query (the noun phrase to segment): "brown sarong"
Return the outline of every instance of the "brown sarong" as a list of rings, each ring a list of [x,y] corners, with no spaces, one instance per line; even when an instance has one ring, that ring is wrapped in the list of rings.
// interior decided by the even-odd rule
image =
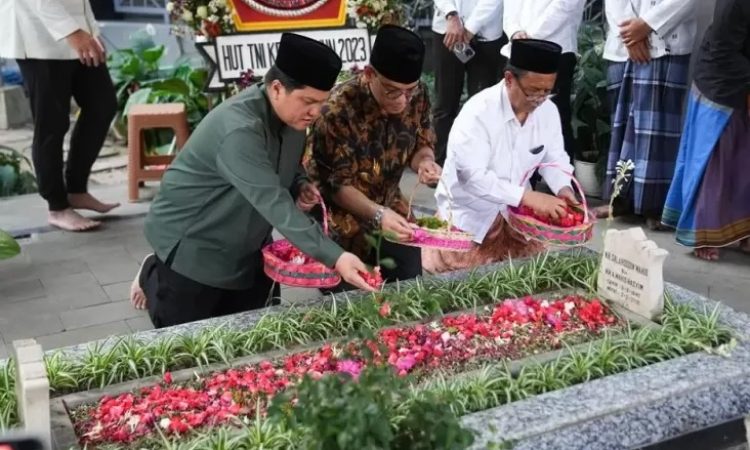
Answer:
[[[426,248],[422,248],[422,258],[423,270],[434,274],[457,270],[469,269],[510,259],[528,257],[544,251],[544,245],[536,241],[526,239],[520,234],[511,228],[502,215],[499,214],[481,244],[474,243],[474,248],[468,252],[459,252]]]

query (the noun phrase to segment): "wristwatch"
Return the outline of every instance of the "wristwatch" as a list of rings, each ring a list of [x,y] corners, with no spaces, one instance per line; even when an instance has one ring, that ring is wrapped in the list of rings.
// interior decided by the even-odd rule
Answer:
[[[456,11],[451,11],[445,15],[446,20],[447,20],[453,17],[458,16],[458,12]]]
[[[381,228],[382,220],[386,207],[380,206],[376,211],[374,217],[373,215],[372,223],[374,228],[379,229]]]

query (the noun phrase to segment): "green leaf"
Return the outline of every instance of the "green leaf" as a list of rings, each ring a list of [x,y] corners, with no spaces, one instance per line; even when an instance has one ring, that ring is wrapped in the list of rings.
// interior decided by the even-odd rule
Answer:
[[[396,268],[398,266],[393,258],[384,258],[379,261],[379,265],[384,268],[392,270]]]
[[[173,78],[178,78],[185,81],[189,81],[189,77],[193,71],[189,64],[184,64],[184,63],[176,66],[173,73]]]
[[[119,69],[121,74],[125,77],[129,77],[134,78],[139,77],[142,72],[142,67],[141,62],[136,57],[126,60]]]
[[[190,95],[190,89],[186,82],[178,78],[170,78],[172,79],[161,80],[149,83],[149,87],[155,90],[164,91],[169,94],[174,94],[186,96],[186,97]]]
[[[146,49],[142,52],[141,56],[146,62],[154,64],[158,62],[163,55],[165,48],[162,44],[159,46]]]
[[[189,76],[189,80],[196,89],[202,89],[207,79],[208,73],[205,69],[196,69],[191,72]]]
[[[378,241],[375,237],[370,234],[366,234],[364,237],[366,242],[370,247],[374,248],[378,247]]]
[[[21,251],[20,245],[18,243],[10,234],[0,229],[0,260],[7,259],[11,258],[19,254]]]
[[[389,240],[396,241],[398,241],[398,237],[397,234],[391,231],[382,231],[381,234],[383,237]]]
[[[143,88],[136,91],[130,95],[126,104],[124,108],[124,115],[127,115],[129,110],[132,105],[150,103],[149,98],[152,92],[151,88]]]

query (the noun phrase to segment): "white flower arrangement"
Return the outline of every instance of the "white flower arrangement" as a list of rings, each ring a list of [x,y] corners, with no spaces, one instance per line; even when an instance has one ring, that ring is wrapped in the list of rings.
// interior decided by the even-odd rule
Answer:
[[[381,25],[387,23],[399,24],[402,11],[402,7],[401,2],[394,0],[349,0],[348,7],[348,15],[355,20],[357,27],[375,29]]]
[[[202,36],[210,40],[219,35],[231,33],[235,31],[234,23],[229,6],[226,0],[172,0],[166,3],[166,9],[170,16],[173,26],[173,33],[180,35],[186,35],[193,34],[197,36]]]

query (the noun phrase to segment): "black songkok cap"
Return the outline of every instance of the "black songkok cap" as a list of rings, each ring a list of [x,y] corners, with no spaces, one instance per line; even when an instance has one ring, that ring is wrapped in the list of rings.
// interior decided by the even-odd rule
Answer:
[[[334,86],[342,66],[342,62],[338,55],[328,46],[316,40],[301,35],[283,32],[275,61],[275,66],[285,74],[301,84],[323,91],[330,91]]]
[[[421,38],[416,34],[404,28],[393,25],[383,25],[378,31],[373,46],[370,59],[371,66],[380,74],[390,80],[398,83],[409,84],[419,80],[421,76],[425,52],[425,45]]]
[[[511,51],[510,64],[519,69],[531,72],[543,74],[548,74],[557,73],[559,67],[562,50],[561,46],[555,43],[543,40],[531,39],[519,39],[511,41]]]

